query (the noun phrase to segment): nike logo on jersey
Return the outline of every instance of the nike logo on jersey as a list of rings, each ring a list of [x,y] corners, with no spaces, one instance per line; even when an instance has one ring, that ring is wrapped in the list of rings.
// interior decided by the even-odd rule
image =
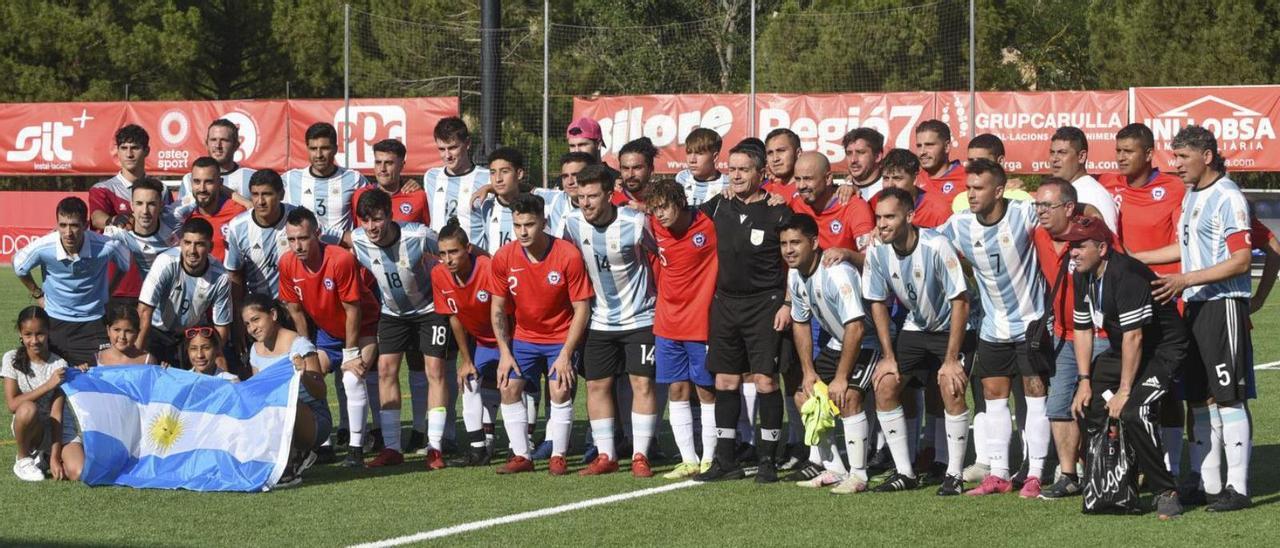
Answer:
[[[303,281],[305,281],[305,279],[295,278],[291,278],[294,284],[295,283],[299,283]]]
[[[512,273],[524,271],[526,269],[524,268],[511,268],[510,270]]]

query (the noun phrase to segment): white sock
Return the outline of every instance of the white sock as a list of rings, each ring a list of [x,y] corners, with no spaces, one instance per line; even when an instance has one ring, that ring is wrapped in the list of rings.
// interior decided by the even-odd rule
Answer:
[[[990,461],[991,474],[999,478],[1009,480],[1009,465],[1008,461],[1009,445],[1012,435],[1012,417],[1009,410],[1007,397],[998,399],[986,399],[986,416],[984,420],[985,424],[987,450]]]
[[[754,444],[755,406],[757,393],[757,389],[754,383],[742,383],[741,388],[743,402],[737,430],[739,439],[745,443]]]
[[[1247,495],[1248,468],[1251,450],[1251,430],[1248,418],[1248,414],[1242,402],[1229,406],[1218,405],[1221,418],[1223,438],[1223,446],[1226,458],[1227,470],[1227,485],[1233,487],[1240,495]]]
[[[372,395],[368,399],[368,406],[370,414],[370,424],[375,428],[380,429],[379,418],[381,416],[380,395],[378,376],[376,370],[370,370],[364,378],[367,394]],[[363,417],[359,420],[363,421]]]
[[[363,442],[364,422],[365,411],[368,406],[368,393],[365,384],[361,378],[348,371],[342,371],[342,382],[346,395],[346,409],[349,417],[350,447],[362,447]]]
[[[500,404],[502,420],[504,428],[507,434],[512,455],[528,458],[529,452],[527,433],[528,426],[527,409],[523,401],[509,404]]]
[[[877,419],[876,430],[876,450],[878,451],[884,448],[887,443],[885,438],[883,429],[879,427],[878,421]]]
[[[892,410],[876,412],[882,430],[885,432],[886,441],[892,455],[897,472],[908,477],[915,477],[913,469],[913,463],[910,457],[908,442],[908,430],[903,408],[900,406]]]
[[[1043,478],[1043,471],[1051,436],[1050,424],[1046,412],[1046,397],[1025,397],[1027,412],[1024,437],[1026,441],[1028,461],[1028,477]]]
[[[631,412],[631,423],[633,426],[633,452],[643,455],[647,457],[651,443],[655,436],[657,420],[657,415],[649,414],[642,414]]]
[[[1162,442],[1165,452],[1165,464],[1175,478],[1180,477],[1181,467],[1181,456],[1183,445],[1183,428],[1179,427],[1162,427],[1161,432]]]
[[[427,425],[427,435],[428,445],[431,449],[442,450],[442,440],[447,420],[447,410],[443,407],[436,407],[428,410]]]
[[[614,438],[614,417],[599,419],[590,420],[591,432],[598,454],[608,456],[609,460],[617,460]]]
[[[410,392],[411,412],[413,419],[413,430],[425,434],[426,430],[426,423],[428,379],[425,371],[409,371],[408,377]],[[466,405],[464,401],[464,410]]]
[[[717,431],[715,424],[715,403],[701,403],[700,410],[701,435],[702,447],[702,462],[709,462],[713,459],[718,440]]]
[[[694,424],[690,401],[669,401],[669,420],[673,435],[683,463],[698,463],[699,459],[696,450],[693,424]]]
[[[483,417],[485,408],[483,398],[478,389],[478,380],[472,379],[467,382],[466,389],[462,392],[461,396],[463,408],[463,414],[464,428],[469,432],[475,432],[483,429]]]
[[[932,434],[935,453],[933,461],[936,463],[949,463],[950,447],[948,441],[948,436],[944,417],[930,417],[933,423]],[[965,428],[969,427],[966,414]]]
[[[946,443],[940,446],[947,448],[948,454],[947,461],[947,475],[961,475],[967,446],[967,437],[969,428],[967,411],[957,415],[945,414],[945,425]]]
[[[784,403],[786,415],[788,423],[788,434],[787,443],[793,445],[797,445],[803,442],[804,427],[802,417],[794,398],[784,396]]]
[[[820,439],[815,447],[818,449],[819,463],[825,470],[833,472],[837,474],[843,475],[848,473],[844,462],[839,453],[839,449],[836,444],[835,429],[828,429]]]
[[[384,446],[401,453],[400,417],[401,413],[401,409],[384,409],[379,412],[380,421],[380,425],[383,435]]]
[[[849,463],[850,473],[864,482],[867,478],[866,468],[868,433],[869,427],[866,411],[842,419],[845,441],[847,448],[847,456]]]
[[[552,456],[563,456],[568,449],[569,440],[571,432],[573,416],[573,403],[571,399],[564,402],[552,403],[550,415],[548,422],[548,436],[552,441]]]
[[[1222,470],[1223,436],[1223,424],[1219,407],[1214,404],[1206,407],[1204,413],[1204,431],[1203,435],[1206,442],[1206,447],[1202,456],[1201,467],[1201,479],[1205,493],[1215,495],[1220,493],[1223,486]],[[1198,440],[1201,435],[1200,419],[1198,417],[1195,430]]]
[[[975,456],[975,464],[989,466],[990,460],[987,443],[986,442],[987,438],[986,425],[987,413],[985,412],[975,412],[972,424],[972,439],[974,440]]]
[[[617,379],[622,382],[615,382],[615,392],[617,400],[617,409],[620,414],[618,418],[626,438],[634,440],[632,419],[631,412],[633,408],[634,394],[628,378],[624,376]]]

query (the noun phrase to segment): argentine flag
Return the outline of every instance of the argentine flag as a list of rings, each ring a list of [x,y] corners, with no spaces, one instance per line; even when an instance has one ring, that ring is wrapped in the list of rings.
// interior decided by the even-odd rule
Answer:
[[[143,365],[96,367],[85,373],[70,369],[63,387],[82,432],[86,460],[81,478],[89,485],[119,485],[140,488],[185,489],[197,491],[262,491],[271,488],[283,473],[289,456],[300,378],[292,367],[271,367],[240,384],[179,369]]]

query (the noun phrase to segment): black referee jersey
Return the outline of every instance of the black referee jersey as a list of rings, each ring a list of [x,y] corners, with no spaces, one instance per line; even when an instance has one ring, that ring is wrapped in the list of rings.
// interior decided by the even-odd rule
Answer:
[[[716,288],[717,292],[733,296],[749,296],[785,288],[787,269],[780,254],[780,240],[776,227],[790,220],[793,212],[785,205],[769,206],[766,198],[747,204],[737,198],[726,199],[719,194],[699,207],[711,218],[716,228],[719,265]]]

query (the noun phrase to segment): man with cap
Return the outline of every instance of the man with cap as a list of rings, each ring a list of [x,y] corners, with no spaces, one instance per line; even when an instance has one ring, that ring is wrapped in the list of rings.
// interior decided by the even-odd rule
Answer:
[[[1071,244],[1071,257],[1076,263],[1073,279],[1074,287],[1073,338],[1078,368],[1078,385],[1072,405],[1073,414],[1080,419],[1085,439],[1108,427],[1108,418],[1120,421],[1125,440],[1136,453],[1137,466],[1146,479],[1146,485],[1156,494],[1154,504],[1161,520],[1179,516],[1182,510],[1175,488],[1175,481],[1164,461],[1158,418],[1158,405],[1186,354],[1188,340],[1186,330],[1174,302],[1156,302],[1148,287],[1158,277],[1143,263],[1112,248],[1112,235],[1100,218],[1074,217],[1067,228],[1054,238]],[[1106,330],[1111,347],[1094,360],[1092,352],[1095,328]]]
[[[593,119],[584,116],[570,124],[566,131],[566,140],[570,152],[583,152],[592,155],[603,164],[607,173],[616,181],[620,176],[620,172],[604,163],[601,159],[602,151],[604,144],[601,126]]]

